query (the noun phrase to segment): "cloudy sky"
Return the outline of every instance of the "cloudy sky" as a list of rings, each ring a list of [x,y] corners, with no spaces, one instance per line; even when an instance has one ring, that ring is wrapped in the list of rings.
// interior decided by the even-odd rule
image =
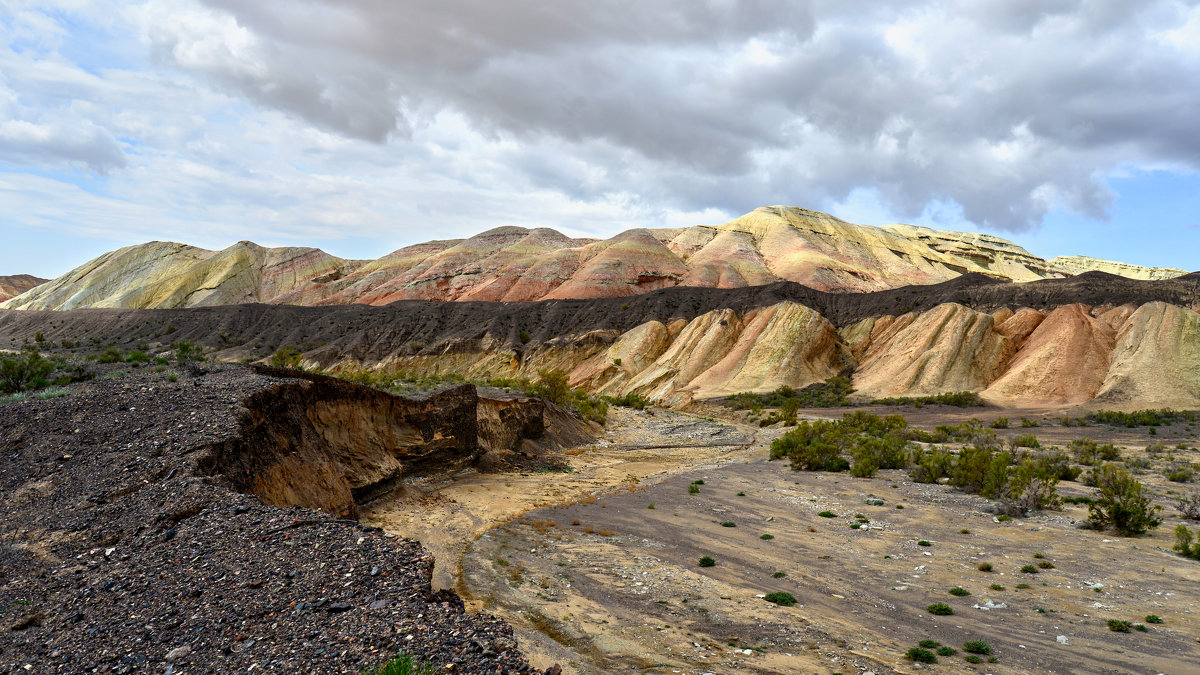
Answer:
[[[376,257],[408,243],[469,235],[498,225],[549,226],[577,235],[606,236],[630,227],[718,224],[760,205],[789,204],[824,210],[859,223],[907,222],[1001,234],[1046,257],[1070,253],[1200,270],[1200,4],[1190,0],[913,0],[908,2],[647,0],[156,0],[128,2],[0,0],[0,273],[59,274],[106,249],[162,238],[218,249],[245,238],[269,245],[316,245],[344,257]]]

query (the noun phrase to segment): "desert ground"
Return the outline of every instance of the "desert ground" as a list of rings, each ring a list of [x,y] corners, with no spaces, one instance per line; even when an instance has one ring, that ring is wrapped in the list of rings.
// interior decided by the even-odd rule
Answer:
[[[1171,551],[1178,514],[1170,504],[1191,486],[1167,481],[1161,474],[1162,456],[1145,453],[1148,443],[1189,446],[1172,450],[1175,460],[1200,461],[1194,424],[1156,428],[1063,427],[1059,410],[870,408],[871,413],[901,413],[918,428],[1008,415],[1013,423],[1000,436],[1034,432],[1045,447],[1084,437],[1121,446],[1124,457],[1149,461],[1139,477],[1163,507],[1164,524],[1139,538],[1080,528],[1087,517],[1086,505],[1074,505],[1008,521],[995,517],[992,502],[945,485],[914,483],[904,471],[883,471],[869,479],[842,473],[792,471],[785,461],[768,461],[769,444],[784,428],[760,428],[719,407],[701,408],[699,414],[614,409],[604,438],[563,455],[566,471],[490,474],[467,471],[446,480],[413,485],[403,498],[376,505],[364,515],[368,523],[421,541],[438,559],[433,583],[457,590],[472,608],[496,614],[514,625],[522,649],[537,668],[559,662],[567,673],[868,673],[957,672],[1002,673],[1200,673],[1200,565]],[[927,639],[958,651],[928,666],[905,659],[905,652]],[[967,641],[985,641],[992,652],[973,666],[962,648]],[[1063,496],[1086,496],[1094,490],[1074,481],[1057,486]],[[1112,632],[1109,618],[1145,625],[1146,632]],[[776,606],[763,598],[774,591],[792,594],[795,606]],[[840,418],[842,410],[802,410],[802,418]],[[950,605],[953,615],[935,616],[924,609],[937,601]],[[702,555],[714,558],[711,568],[697,564]],[[1163,623],[1144,623],[1147,615],[1161,616]],[[970,595],[950,594],[958,586]]]

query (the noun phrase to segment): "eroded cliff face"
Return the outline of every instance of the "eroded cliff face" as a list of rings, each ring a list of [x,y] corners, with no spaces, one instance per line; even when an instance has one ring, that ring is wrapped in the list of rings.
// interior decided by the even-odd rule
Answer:
[[[402,478],[457,471],[478,461],[484,454],[520,451],[526,442],[543,451],[563,440],[575,441],[587,436],[586,430],[571,438],[569,432],[547,439],[546,406],[540,399],[528,397],[480,398],[473,384],[450,387],[421,398],[402,398],[333,378],[281,369],[260,368],[261,373],[289,378],[244,400],[238,435],[207,447],[199,470],[228,479],[237,490],[258,495],[265,503],[278,506],[298,505],[322,510],[347,518],[357,517],[357,504],[382,496],[397,486]]]
[[[0,276],[0,303],[25,292],[48,281],[48,280],[26,274]]]

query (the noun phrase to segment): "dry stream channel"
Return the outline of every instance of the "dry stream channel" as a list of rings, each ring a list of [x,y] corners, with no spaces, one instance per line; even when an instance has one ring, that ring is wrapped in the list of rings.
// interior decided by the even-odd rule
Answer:
[[[1180,488],[1152,471],[1139,477],[1164,507],[1164,525],[1141,538],[1127,538],[1080,528],[1087,509],[1078,505],[1003,522],[989,512],[990,501],[941,485],[913,483],[903,471],[884,471],[872,479],[821,472],[796,472],[768,458],[769,444],[781,431],[669,412],[614,409],[602,440],[567,452],[568,472],[462,473],[440,482],[409,485],[404,496],[366,512],[364,521],[419,540],[437,556],[433,586],[458,590],[473,610],[485,610],[509,620],[534,666],[562,665],[565,673],[872,673],[959,672],[999,673],[1200,673],[1200,565],[1171,552],[1176,515],[1169,497]],[[1046,443],[1061,444],[1082,435],[1124,446],[1127,457],[1143,453],[1145,430],[1037,428]],[[959,650],[929,666],[905,660],[904,652],[925,639]],[[965,420],[961,411],[925,412],[908,418],[922,427]],[[1151,613],[1164,619],[1143,632],[1111,632],[1108,618],[1140,623]],[[1158,431],[1160,442],[1197,444],[1195,432],[1183,427]],[[966,661],[963,643],[987,641],[992,653],[977,665]],[[792,594],[797,604],[779,607],[763,598],[778,591]],[[1065,481],[1058,489],[1065,496],[1092,494],[1091,488]],[[935,616],[924,609],[935,601],[951,605],[953,615]],[[716,562],[707,568],[697,563],[704,555]],[[957,586],[971,594],[952,595]]]

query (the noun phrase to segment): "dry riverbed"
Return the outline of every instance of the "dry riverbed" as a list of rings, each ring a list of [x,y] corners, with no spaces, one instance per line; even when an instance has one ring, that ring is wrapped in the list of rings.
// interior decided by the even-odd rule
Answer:
[[[1077,527],[1087,514],[1082,505],[1001,523],[988,510],[989,502],[942,485],[913,484],[903,471],[883,472],[875,478],[790,470],[785,463],[766,461],[768,441],[779,432],[658,412],[652,416],[621,410],[615,415],[605,442],[568,457],[574,472],[549,474],[466,474],[371,513],[372,523],[421,540],[440,559],[435,583],[455,586],[473,605],[508,619],[534,665],[562,664],[567,673],[860,673],[967,672],[992,673],[1200,673],[1200,565],[1170,551],[1177,518],[1166,492],[1182,488],[1150,472],[1140,477],[1164,504],[1165,524],[1145,537],[1129,539]],[[1138,447],[1146,430],[1019,428],[1049,437],[1088,436]],[[928,666],[905,661],[903,653],[925,639],[960,650]],[[985,640],[996,662],[973,665],[964,660],[963,642]],[[1147,632],[1111,633],[1108,618],[1144,624]],[[797,605],[778,607],[761,597],[774,592],[791,593]],[[1089,495],[1092,490],[1074,482],[1059,485],[1064,495]],[[936,617],[925,609],[934,602],[948,603],[955,614]],[[921,427],[937,422],[936,411],[921,410]],[[715,559],[711,568],[697,565],[703,555]],[[1151,613],[1164,619],[1162,624],[1144,623]],[[958,586],[971,595],[951,595]]]

